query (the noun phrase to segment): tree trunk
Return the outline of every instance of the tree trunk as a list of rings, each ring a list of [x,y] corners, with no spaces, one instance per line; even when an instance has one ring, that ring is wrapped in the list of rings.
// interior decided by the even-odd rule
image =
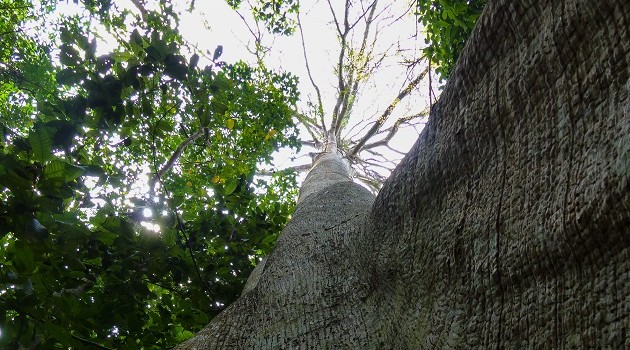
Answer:
[[[333,151],[319,158],[305,183],[297,210],[272,253],[256,270],[243,295],[194,338],[181,345],[180,349],[294,349],[545,348],[629,348],[630,302],[630,203],[628,182],[630,171],[630,107],[628,101],[630,58],[630,3],[626,0],[546,0],[532,1],[490,0],[418,142],[388,180],[375,201],[368,191],[350,181],[342,161]]]

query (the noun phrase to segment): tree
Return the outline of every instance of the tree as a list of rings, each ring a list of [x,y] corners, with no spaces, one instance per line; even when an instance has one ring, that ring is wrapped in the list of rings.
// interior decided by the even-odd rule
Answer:
[[[252,19],[237,10],[252,35],[249,50],[256,55],[256,62],[269,62],[278,49],[280,39],[276,37],[269,44],[264,28],[273,33],[295,32],[294,38],[286,53],[298,51],[302,53],[302,64],[305,68],[301,78],[302,101],[293,115],[302,132],[303,152],[318,153],[327,142],[335,142],[339,150],[351,164],[353,177],[375,192],[403,154],[404,146],[396,145],[396,136],[401,129],[422,125],[428,112],[428,104],[407,102],[410,98],[421,94],[431,75],[426,61],[417,47],[417,19],[413,16],[415,5],[404,2],[391,3],[374,0],[336,2],[278,1],[276,14],[266,12],[271,3],[254,1],[247,2],[254,15]],[[377,89],[377,85],[386,83],[390,89]],[[317,62],[326,56],[331,56],[330,62]],[[326,35],[326,27],[331,27],[333,35]],[[323,50],[330,50],[329,55],[321,55]],[[300,166],[298,170],[307,171],[308,167]]]
[[[340,151],[351,164],[353,177],[376,193],[407,147],[405,136],[399,136],[401,130],[423,125],[429,112],[429,103],[437,97],[433,87],[432,73],[438,73],[441,79],[447,78],[486,1],[457,1],[381,2],[374,0],[333,2],[283,1],[269,2],[247,1],[253,15],[253,20],[238,12],[253,38],[248,48],[256,57],[257,62],[267,62],[275,56],[285,56],[296,51],[296,46],[301,45],[305,70],[301,72],[303,103],[298,105],[295,117],[303,132],[302,141],[305,151],[318,151],[329,138],[334,138]],[[287,52],[282,52],[282,40],[274,36],[270,45],[266,39],[263,27],[273,33],[297,33]],[[427,46],[419,49],[418,18],[423,25],[422,32]],[[308,166],[293,167],[302,171],[308,170]],[[327,35],[326,27],[331,27],[333,35]],[[322,55],[321,51],[329,51],[329,55]],[[242,5],[237,0],[232,6]],[[283,59],[281,66],[288,61]]]
[[[530,348],[553,347],[623,348],[627,343],[628,268],[630,204],[628,185],[629,154],[628,79],[630,61],[623,48],[628,39],[630,5],[625,1],[541,0],[526,3],[490,0],[460,57],[421,137],[375,197],[351,181],[334,142],[330,139],[304,183],[296,211],[266,262],[257,266],[241,298],[215,318],[202,332],[177,348],[182,349],[243,348]]]

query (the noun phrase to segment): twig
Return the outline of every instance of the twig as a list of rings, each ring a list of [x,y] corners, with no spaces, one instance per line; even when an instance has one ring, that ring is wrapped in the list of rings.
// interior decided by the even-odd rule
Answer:
[[[171,156],[166,164],[159,169],[154,176],[150,181],[150,189],[153,190],[156,182],[160,180],[165,173],[170,170],[175,163],[179,158],[181,154],[186,147],[204,134],[205,129],[203,128],[197,131],[191,135],[179,145],[175,151]]]
[[[146,9],[142,3],[138,0],[131,0],[131,1],[136,7],[140,12],[141,16],[142,21],[146,21],[147,10]]]
[[[332,135],[337,135],[338,131],[334,128],[338,125],[341,125],[339,118],[342,118],[339,113],[344,96],[347,94],[346,86],[343,75],[344,75],[343,64],[346,56],[347,38],[349,31],[349,25],[348,20],[350,4],[350,0],[346,0],[344,8],[344,23],[343,32],[341,31],[333,9],[330,0],[328,0],[329,5],[339,32],[341,49],[338,57],[337,70],[337,74],[338,84],[337,88],[339,96],[333,110],[331,129],[333,131]]]
[[[369,60],[366,59],[361,66],[356,69],[350,61],[350,68],[348,74],[347,72],[348,80],[346,86],[351,86],[350,91],[346,91],[342,94],[340,91],[341,105],[341,109],[339,113],[339,116],[336,120],[337,124],[333,127],[338,136],[340,133],[344,122],[349,117],[349,113],[354,103],[355,97],[358,91],[360,79],[365,73]],[[359,18],[355,24],[360,20],[365,18],[366,13],[367,14],[366,23],[361,44],[361,46],[357,55],[357,59],[360,60],[364,57],[371,26],[374,18],[374,14],[377,2],[376,0],[372,2],[372,3]],[[372,43],[371,54],[376,42],[376,35],[375,39]],[[348,29],[349,31],[354,25]],[[367,13],[369,9],[369,15]]]
[[[420,113],[413,115],[401,118],[398,119],[391,128],[388,129],[388,135],[382,140],[367,144],[362,149],[370,149],[375,147],[387,145],[389,142],[395,135],[399,129],[402,124],[416,118],[426,116],[428,112],[420,112]]]
[[[194,268],[198,277],[206,290],[214,300],[215,297],[211,290],[210,286],[202,276],[195,257],[194,253],[190,244],[190,241],[188,237],[185,232],[185,228],[181,219],[181,218],[175,209],[174,211],[176,216],[177,222],[177,228],[180,232],[183,238],[185,239],[187,247],[193,263]]]

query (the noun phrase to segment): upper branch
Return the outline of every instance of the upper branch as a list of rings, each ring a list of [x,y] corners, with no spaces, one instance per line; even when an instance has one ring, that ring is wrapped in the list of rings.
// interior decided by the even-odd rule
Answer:
[[[310,81],[316,92],[318,105],[317,108],[317,112],[319,116],[322,130],[326,131],[326,126],[324,120],[324,113],[322,100],[321,93],[319,87],[315,82],[311,72],[310,65],[308,60],[306,46],[303,31],[299,9],[300,7],[298,2],[297,22],[300,34],[301,41],[303,54],[308,75]]]
[[[366,150],[369,149],[380,146],[384,146],[388,144],[390,140],[394,137],[397,132],[402,124],[419,117],[423,117],[428,115],[428,111],[424,111],[419,113],[412,115],[400,118],[396,121],[392,127],[386,130],[388,132],[387,136],[383,139],[372,143],[366,144],[362,149]]]
[[[379,130],[380,128],[387,120],[396,106],[397,106],[400,101],[410,94],[412,90],[416,87],[425,76],[428,72],[428,67],[422,72],[402,90],[373,125],[358,143],[353,148],[350,152],[349,157],[355,157],[371,137],[375,135]]]
[[[365,18],[365,27],[363,34],[360,48],[356,58],[360,62],[358,67],[355,67],[355,62],[350,62],[350,67],[348,75],[348,84],[345,85],[352,87],[340,94],[341,108],[339,112],[339,116],[336,120],[336,124],[334,128],[339,136],[341,131],[343,122],[348,116],[354,102],[354,97],[356,96],[361,78],[366,72],[369,61],[365,56],[365,52],[369,36],[371,26],[374,19],[374,15],[377,3],[377,0],[374,0],[359,18],[357,21]],[[373,41],[372,46],[373,47],[375,43]]]
[[[341,49],[338,57],[337,70],[338,85],[337,87],[339,95],[333,110],[331,128],[335,132],[332,134],[336,134],[336,130],[333,129],[338,125],[339,125],[338,118],[340,118],[339,111],[344,97],[347,92],[344,76],[343,64],[346,58],[347,36],[350,31],[349,20],[348,21],[350,6],[350,0],[346,0],[345,4],[343,30],[340,30],[338,22],[330,1],[328,0],[328,2],[338,27],[338,31],[340,36],[340,41]]]
[[[138,9],[141,15],[141,19],[144,21],[146,21],[147,11],[144,5],[138,0],[131,0],[132,4]]]
[[[163,175],[172,168],[172,167],[179,158],[186,147],[204,134],[206,128],[202,128],[191,135],[179,145],[175,151],[171,156],[165,165],[160,168],[153,177],[150,182],[150,188],[152,191],[156,182],[160,180]]]

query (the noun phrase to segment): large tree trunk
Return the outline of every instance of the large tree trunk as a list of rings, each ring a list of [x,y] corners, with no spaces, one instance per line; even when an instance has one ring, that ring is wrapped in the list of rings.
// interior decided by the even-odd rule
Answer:
[[[528,1],[490,0],[445,90],[417,144],[388,180],[376,200],[364,189],[350,181],[341,160],[333,153],[321,157],[310,175],[293,218],[266,263],[258,267],[244,294],[192,340],[181,345],[181,349],[251,348],[355,349],[481,348],[629,348],[630,302],[630,200],[629,196],[630,150],[629,84],[630,54],[629,22],[630,4],[627,0],[550,0]]]

